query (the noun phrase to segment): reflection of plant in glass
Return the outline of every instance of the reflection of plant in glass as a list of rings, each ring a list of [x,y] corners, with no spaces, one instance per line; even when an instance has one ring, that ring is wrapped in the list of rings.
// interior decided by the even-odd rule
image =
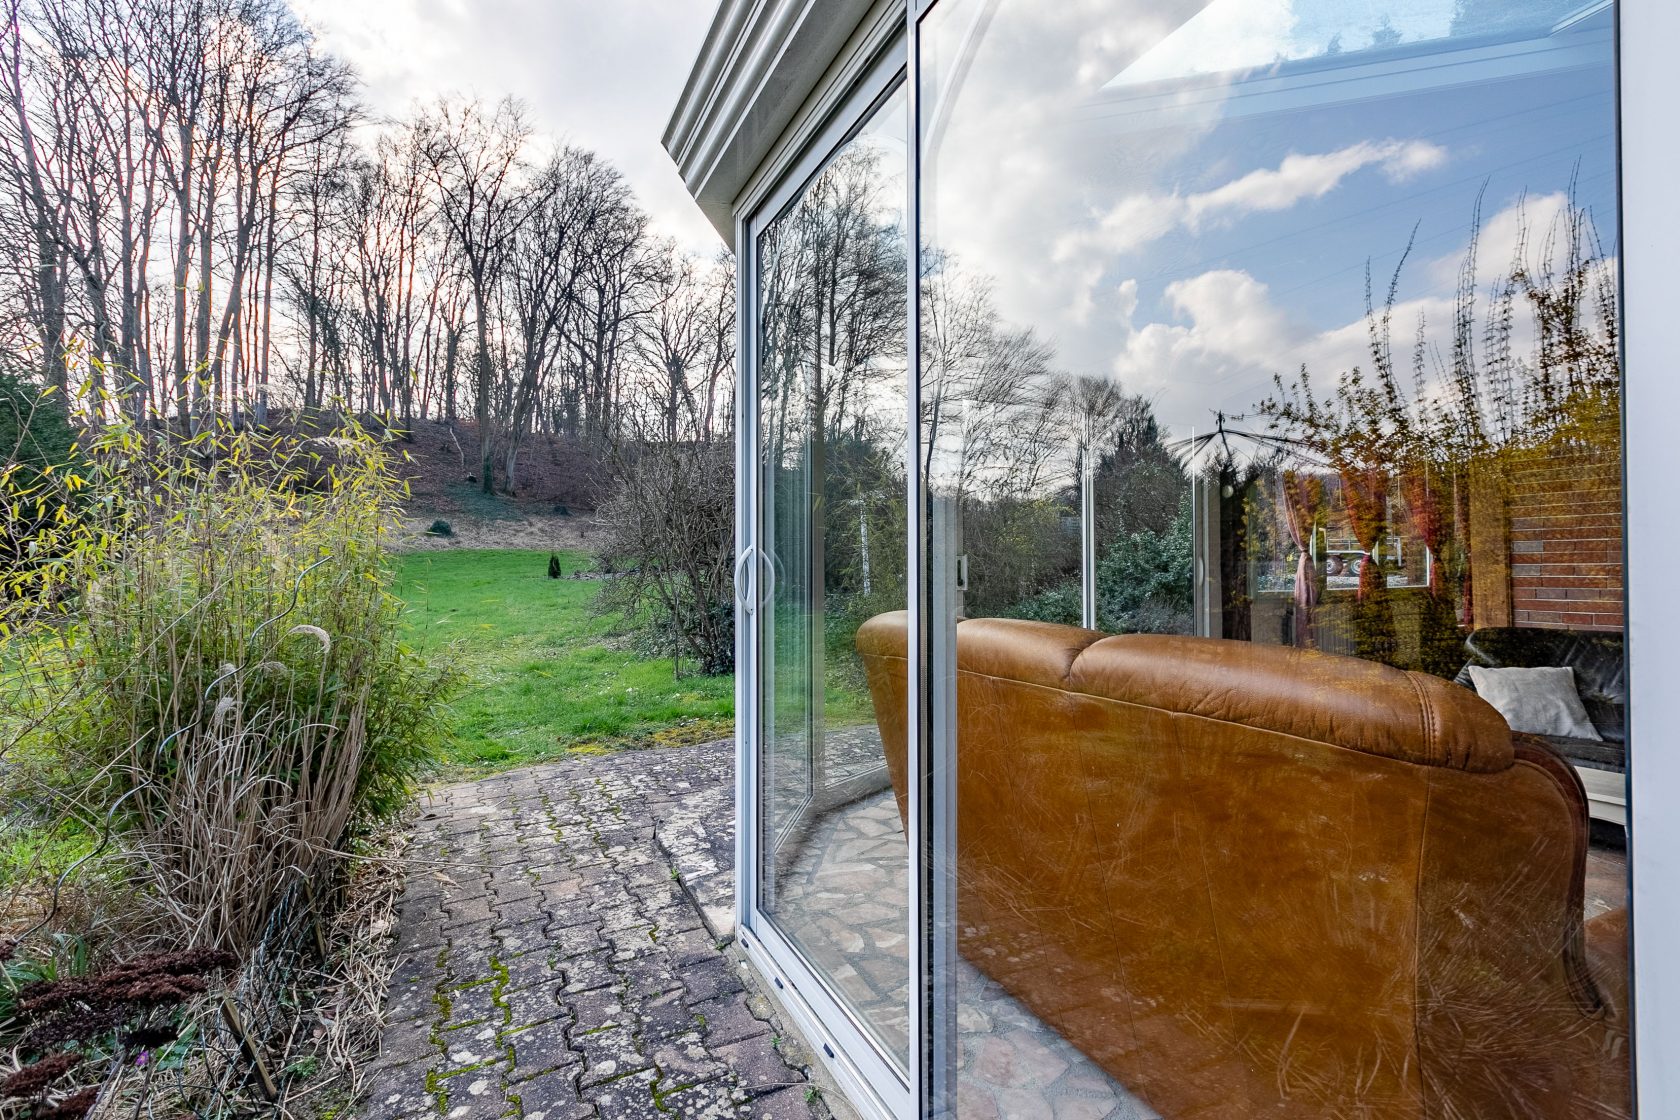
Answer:
[[[1161,531],[1146,527],[1120,533],[1112,539],[1099,560],[1096,575],[1098,629],[1111,633],[1192,633],[1194,543],[1190,494],[1186,487],[1174,519]],[[1076,625],[1080,623],[1081,605],[1077,577],[1016,604],[1005,612],[1016,617]]]
[[[1194,550],[1190,493],[1186,488],[1173,521],[1164,532],[1142,529],[1120,535],[1097,566],[1098,628],[1112,632],[1187,633],[1192,631],[1193,586],[1190,577],[1193,570]]]
[[[1421,314],[1412,353],[1412,384],[1406,387],[1397,371],[1392,347],[1392,321],[1398,287],[1411,245],[1396,268],[1381,310],[1373,306],[1367,269],[1367,308],[1371,374],[1356,367],[1339,374],[1331,398],[1316,397],[1306,367],[1292,383],[1276,377],[1277,395],[1258,405],[1274,429],[1289,433],[1307,451],[1345,476],[1369,469],[1401,474],[1429,469],[1452,470],[1489,454],[1570,443],[1598,447],[1618,437],[1620,376],[1614,267],[1597,241],[1588,212],[1572,203],[1552,223],[1531,262],[1528,221],[1523,218],[1512,262],[1491,287],[1479,354],[1476,343],[1479,203],[1470,243],[1460,268],[1449,367],[1444,367],[1427,338]],[[1535,346],[1527,353],[1516,347],[1520,319],[1532,319]]]
[[[1613,267],[1599,243],[1588,212],[1569,201],[1535,247],[1524,215],[1511,262],[1492,283],[1477,345],[1479,200],[1458,278],[1449,360],[1443,363],[1419,314],[1407,386],[1397,369],[1391,335],[1397,292],[1411,244],[1397,266],[1380,309],[1373,301],[1369,267],[1366,288],[1370,372],[1357,367],[1339,373],[1330,397],[1317,396],[1305,366],[1293,382],[1275,378],[1277,393],[1257,406],[1275,430],[1297,441],[1306,458],[1331,467],[1341,485],[1355,533],[1367,553],[1389,528],[1391,492],[1398,486],[1412,524],[1434,557],[1422,659],[1426,668],[1448,672],[1458,652],[1458,603],[1469,589],[1468,514],[1470,475],[1525,456],[1574,451],[1600,460],[1619,457],[1619,382],[1616,296]],[[1359,621],[1362,654],[1391,660],[1390,615],[1380,604],[1385,588],[1373,565],[1364,565],[1360,587],[1363,616]],[[1518,343],[1519,327],[1531,324],[1534,344],[1527,350]]]

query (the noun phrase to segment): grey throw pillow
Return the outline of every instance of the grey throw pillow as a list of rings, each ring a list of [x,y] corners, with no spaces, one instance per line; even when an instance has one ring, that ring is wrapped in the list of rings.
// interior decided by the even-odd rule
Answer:
[[[1573,669],[1569,667],[1489,668],[1471,665],[1469,671],[1475,691],[1502,714],[1513,731],[1549,736],[1601,741],[1601,737],[1588,716],[1576,688]]]

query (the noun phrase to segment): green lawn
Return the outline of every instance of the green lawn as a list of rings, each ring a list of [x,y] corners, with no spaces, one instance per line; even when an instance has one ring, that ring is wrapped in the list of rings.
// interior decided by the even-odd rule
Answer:
[[[598,581],[570,579],[573,572],[590,566],[583,553],[560,553],[565,579],[547,579],[548,552],[504,550],[462,550],[408,555],[400,559],[398,593],[407,605],[406,621],[417,647],[436,650],[451,647],[467,681],[454,703],[456,739],[445,748],[446,763],[460,767],[503,767],[568,754],[632,745],[696,741],[729,735],[733,717],[733,677],[674,676],[671,660],[641,657],[614,634],[613,621],[593,612]]]

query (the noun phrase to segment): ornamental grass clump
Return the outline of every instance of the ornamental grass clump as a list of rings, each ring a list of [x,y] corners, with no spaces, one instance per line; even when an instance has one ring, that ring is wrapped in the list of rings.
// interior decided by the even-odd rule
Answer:
[[[41,565],[9,575],[9,600],[0,603],[0,627],[9,623],[15,653],[24,634],[31,710],[39,714],[22,768],[105,836],[100,856],[151,910],[162,944],[246,952],[261,938],[279,899],[322,875],[359,813],[387,814],[404,803],[411,780],[431,764],[451,675],[429,665],[402,643],[386,550],[400,492],[378,442],[356,429],[337,434],[330,457],[286,438],[220,429],[183,441],[117,428],[104,431],[87,450],[83,488],[95,496],[59,522]]]

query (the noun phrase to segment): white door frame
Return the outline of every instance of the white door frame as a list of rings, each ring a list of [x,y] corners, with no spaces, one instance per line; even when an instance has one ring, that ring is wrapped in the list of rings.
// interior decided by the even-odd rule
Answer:
[[[757,245],[756,234],[792,202],[905,80],[904,45],[900,38],[854,83],[830,118],[780,174],[763,179],[767,185],[737,206],[736,227],[740,372],[737,393],[737,489],[736,716],[737,766],[736,911],[738,944],[747,958],[776,990],[785,1011],[812,1045],[853,1106],[872,1120],[911,1120],[914,1114],[911,1088],[920,1076],[918,1069],[903,1071],[884,1053],[859,1018],[823,979],[821,972],[761,908],[756,878],[762,854],[759,749],[761,722],[757,668],[765,654],[759,639],[757,614],[764,561],[758,535],[762,498],[758,472]]]
[[[1680,746],[1669,742],[1680,727],[1680,656],[1676,656],[1676,636],[1680,634],[1680,591],[1675,586],[1680,540],[1680,501],[1673,487],[1680,481],[1680,438],[1674,428],[1680,414],[1680,277],[1675,270],[1680,259],[1680,150],[1676,146],[1675,112],[1680,105],[1680,69],[1674,62],[1680,43],[1680,7],[1671,0],[1620,0],[1618,40],[1622,223],[1621,232],[1626,498],[1626,583],[1628,612],[1630,836],[1632,895],[1635,1093],[1641,1115],[1655,1120],[1680,1115],[1680,955],[1673,951],[1680,912]]]
[[[1680,104],[1680,4],[1670,0],[1620,0],[1618,7],[1618,95],[1621,168],[1621,284],[1625,393],[1626,551],[1629,669],[1629,828],[1634,942],[1635,1092],[1640,1115],[1658,1120],[1680,1114],[1680,954],[1668,951],[1680,917],[1680,750],[1665,741],[1680,723],[1680,657],[1673,652],[1680,629],[1680,495],[1680,434],[1673,430],[1680,417],[1680,265],[1680,151],[1673,119]],[[780,989],[789,1012],[825,1052],[825,1062],[858,1107],[883,1119],[912,1116],[931,1101],[931,1048],[927,1005],[911,1007],[913,1040],[909,1083],[891,1070],[808,966],[757,909],[754,897],[757,698],[747,671],[737,681],[738,813],[743,825],[737,839],[737,900],[742,948]],[[748,217],[773,212],[831,155],[874,99],[861,88],[806,154],[737,209],[741,341],[737,537],[749,557],[756,525],[753,340],[752,223]],[[904,0],[910,79],[909,229],[915,262],[920,163],[915,44],[917,22],[934,0]],[[927,669],[912,637],[912,762],[929,750],[920,676]],[[918,532],[910,534],[913,636],[926,581]],[[754,616],[738,605],[737,664],[753,665]],[[923,845],[911,844],[913,912],[926,916]],[[910,479],[912,523],[924,521],[914,470]],[[910,355],[916,354],[915,266],[912,262]],[[743,571],[743,598],[757,595],[756,563]],[[913,961],[913,990],[926,991],[927,970]],[[919,798],[912,798],[912,836],[920,836]],[[904,66],[905,46],[893,48],[894,74]],[[906,461],[917,466],[914,426]],[[911,361],[912,421],[918,375]],[[932,945],[925,928],[912,944]]]

